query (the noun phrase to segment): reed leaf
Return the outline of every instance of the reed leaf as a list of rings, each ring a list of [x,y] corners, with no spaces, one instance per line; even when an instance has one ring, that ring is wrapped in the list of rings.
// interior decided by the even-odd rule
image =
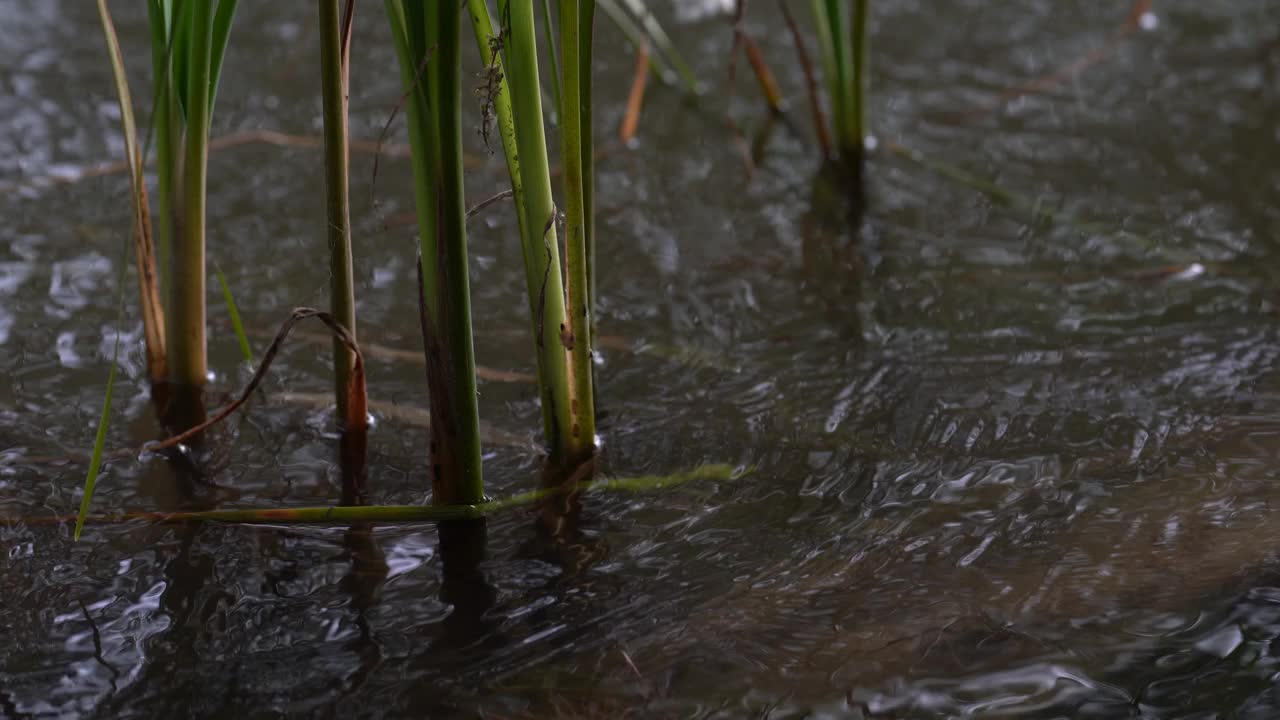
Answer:
[[[78,541],[88,514],[95,488],[99,470],[102,464],[112,402],[117,363],[117,358],[113,355],[108,377],[103,405],[100,415],[89,465],[87,471],[73,536],[74,540]]]
[[[97,0],[97,6],[111,65],[121,116],[126,155],[130,179],[135,258],[140,304],[144,333],[148,373],[152,383],[162,382],[167,375],[165,342],[164,317],[156,266],[143,156],[138,144],[138,131],[134,113],[132,97],[116,32],[105,0]]]

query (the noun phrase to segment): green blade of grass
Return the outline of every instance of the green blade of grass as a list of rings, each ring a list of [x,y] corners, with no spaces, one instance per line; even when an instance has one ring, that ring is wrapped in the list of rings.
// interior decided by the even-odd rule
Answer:
[[[102,461],[109,422],[109,416],[111,407],[115,375],[117,366],[117,358],[113,356],[109,372],[105,396],[96,434],[94,446],[83,489],[82,499],[79,508],[73,538],[78,541],[91,504],[99,469]],[[119,343],[117,338],[117,353]]]
[[[168,39],[168,62],[170,70],[170,81],[184,124],[189,116],[188,101],[190,96],[189,77],[189,60],[192,53],[191,46],[195,16],[194,7],[196,3],[206,0],[177,0],[173,12],[173,28]]]
[[[94,446],[87,472],[73,537],[77,542],[80,535],[91,504],[98,474],[104,455],[104,451],[109,422],[120,344],[119,330],[117,332],[107,382],[103,405],[96,433]],[[117,307],[115,328],[121,327],[124,321],[125,305],[125,269],[127,265],[127,242],[117,262]]]
[[[224,274],[215,260],[214,266],[217,279],[220,285],[231,323],[241,351],[245,361],[251,365],[253,364],[253,353],[236,304]]]

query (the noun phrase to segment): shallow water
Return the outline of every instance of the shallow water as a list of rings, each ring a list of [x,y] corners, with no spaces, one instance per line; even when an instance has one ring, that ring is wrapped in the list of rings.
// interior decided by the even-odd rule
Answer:
[[[885,3],[876,7],[872,115],[881,148],[869,162],[864,213],[820,177],[797,65],[775,4],[752,3],[747,22],[790,97],[796,132],[774,123],[750,177],[722,121],[726,104],[754,142],[769,122],[747,74],[729,99],[724,81],[731,36],[726,16],[656,7],[710,89],[695,108],[661,85],[650,88],[637,148],[612,152],[599,163],[601,328],[632,348],[605,347],[599,374],[604,466],[614,475],[673,472],[708,461],[753,467],[746,477],[639,494],[589,494],[570,540],[541,537],[525,512],[490,518],[485,561],[446,566],[435,526],[319,527],[102,525],[73,544],[69,528],[9,521],[0,528],[0,717],[328,716],[655,717],[1273,717],[1280,714],[1280,568],[1269,541],[1280,533],[1273,472],[1280,449],[1276,326],[1280,37],[1264,0],[1157,2],[1152,29],[1119,37],[1128,8],[1021,0],[1001,3]],[[49,175],[118,158],[123,147],[93,4],[75,0],[3,1],[0,39],[0,329],[0,512],[7,518],[75,513],[85,467],[28,458],[78,455],[90,447],[114,339],[125,337],[110,446],[132,447],[156,436],[135,319],[117,323],[114,298],[129,214],[122,176],[49,183]],[[272,373],[266,397],[212,438],[198,478],[151,457],[108,464],[93,501],[99,511],[335,504],[342,485],[329,413],[296,399],[331,388],[322,352],[303,342],[289,346]],[[293,306],[327,299],[319,150],[246,143],[211,158],[211,257],[225,270],[247,324],[267,336]],[[313,19],[304,9],[242,2],[215,117],[215,136],[261,128],[304,135],[320,130]],[[365,341],[415,348],[413,230],[395,219],[413,208],[407,161],[387,158],[352,160],[361,333]],[[510,206],[497,206],[471,227],[478,362],[502,370],[532,372],[520,258]],[[538,407],[527,383],[482,381],[489,491],[498,497],[536,487]],[[382,412],[370,441],[369,500],[412,504],[426,497],[425,435],[400,413]],[[392,50],[376,6],[356,19],[352,135],[375,139],[399,97]],[[601,144],[618,127],[633,60],[615,29],[601,19],[597,77]],[[419,365],[380,356],[369,364],[374,399],[420,406],[426,393]],[[220,395],[246,379],[222,306],[211,304],[211,353]],[[145,19],[138,9],[115,3],[136,91],[146,83]],[[472,198],[500,190],[504,167],[475,137]],[[1104,56],[1049,88],[1012,98],[1007,92],[1106,47]],[[936,171],[957,167],[1034,201],[1031,212]]]

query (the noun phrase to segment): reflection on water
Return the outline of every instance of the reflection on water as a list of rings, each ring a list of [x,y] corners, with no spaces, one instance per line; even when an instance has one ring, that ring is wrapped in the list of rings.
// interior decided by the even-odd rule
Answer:
[[[1147,33],[1130,33],[1080,72],[1016,97],[1007,93],[1109,45],[1129,12],[1081,2],[877,5],[873,118],[881,140],[917,151],[931,166],[886,151],[872,156],[862,194],[820,167],[801,112],[804,81],[775,5],[752,2],[746,22],[793,99],[793,122],[769,125],[763,105],[740,84],[730,111],[756,144],[752,178],[723,130],[721,98],[712,92],[698,111],[659,86],[649,96],[637,148],[600,162],[601,303],[603,472],[660,474],[712,460],[755,467],[749,476],[638,495],[586,495],[543,516],[514,511],[471,525],[298,527],[104,525],[73,544],[67,527],[12,520],[0,526],[0,716],[467,716],[481,706],[490,717],[1273,717],[1279,713],[1280,568],[1269,539],[1280,536],[1272,471],[1280,457],[1276,314],[1276,108],[1266,93],[1280,74],[1280,47],[1267,2],[1212,4],[1168,0]],[[101,47],[91,3],[0,3],[0,84],[0,180],[21,186],[0,202],[0,513],[8,519],[75,513],[83,466],[25,459],[79,456],[91,444],[108,353],[123,341],[112,447],[136,447],[158,433],[139,362],[139,332],[115,322],[115,280],[128,218],[124,180],[109,175],[54,185],[30,180],[119,156],[119,136]],[[359,467],[314,399],[332,387],[323,355],[303,342],[286,348],[259,402],[209,438],[197,469],[148,456],[109,463],[93,500],[102,511],[188,507],[420,502],[426,494],[421,369],[394,351],[414,348],[412,230],[385,221],[412,208],[407,162],[384,158],[371,195],[372,159],[357,155],[353,170],[363,333],[383,348],[368,357],[376,424]],[[274,327],[293,305],[325,302],[317,150],[259,144],[225,148],[211,157],[212,245],[251,327]],[[528,442],[541,416],[531,392],[523,276],[513,221],[504,205],[472,226],[477,360],[500,371],[480,384],[491,495],[536,488],[542,460]],[[215,135],[257,128],[309,134],[318,128],[312,19],[300,9],[244,4],[225,75]],[[371,12],[354,46],[352,132],[376,138],[399,94],[386,30]],[[722,79],[733,34],[721,3],[654,4],[710,88]],[[633,58],[609,51],[598,65],[600,133],[617,126]],[[238,353],[221,308],[212,309],[212,356],[220,392],[234,392]],[[144,14],[121,4],[119,23],[134,73],[147,67]],[[503,167],[476,142],[475,196],[498,190]],[[1026,208],[945,167],[1026,197]],[[599,48],[623,47],[613,27],[601,23]]]

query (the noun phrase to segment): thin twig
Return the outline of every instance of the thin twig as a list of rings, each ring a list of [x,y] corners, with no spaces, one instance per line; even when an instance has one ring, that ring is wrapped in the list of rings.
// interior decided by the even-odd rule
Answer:
[[[137,450],[129,452],[157,451],[175,447],[225,419],[250,399],[271,365],[292,328],[301,320],[313,317],[324,323],[330,330],[355,356],[354,378],[359,386],[363,388],[364,366],[363,357],[358,346],[347,330],[331,314],[312,308],[300,307],[294,309],[282,325],[275,338],[266,351],[260,364],[238,398],[215,413],[203,422],[188,430],[160,441],[145,444]]]
[[[779,0],[779,5],[791,33],[806,82],[807,92],[816,133],[824,161],[830,161],[833,157],[833,147],[822,106],[818,82],[799,28],[790,10],[788,0]]]

